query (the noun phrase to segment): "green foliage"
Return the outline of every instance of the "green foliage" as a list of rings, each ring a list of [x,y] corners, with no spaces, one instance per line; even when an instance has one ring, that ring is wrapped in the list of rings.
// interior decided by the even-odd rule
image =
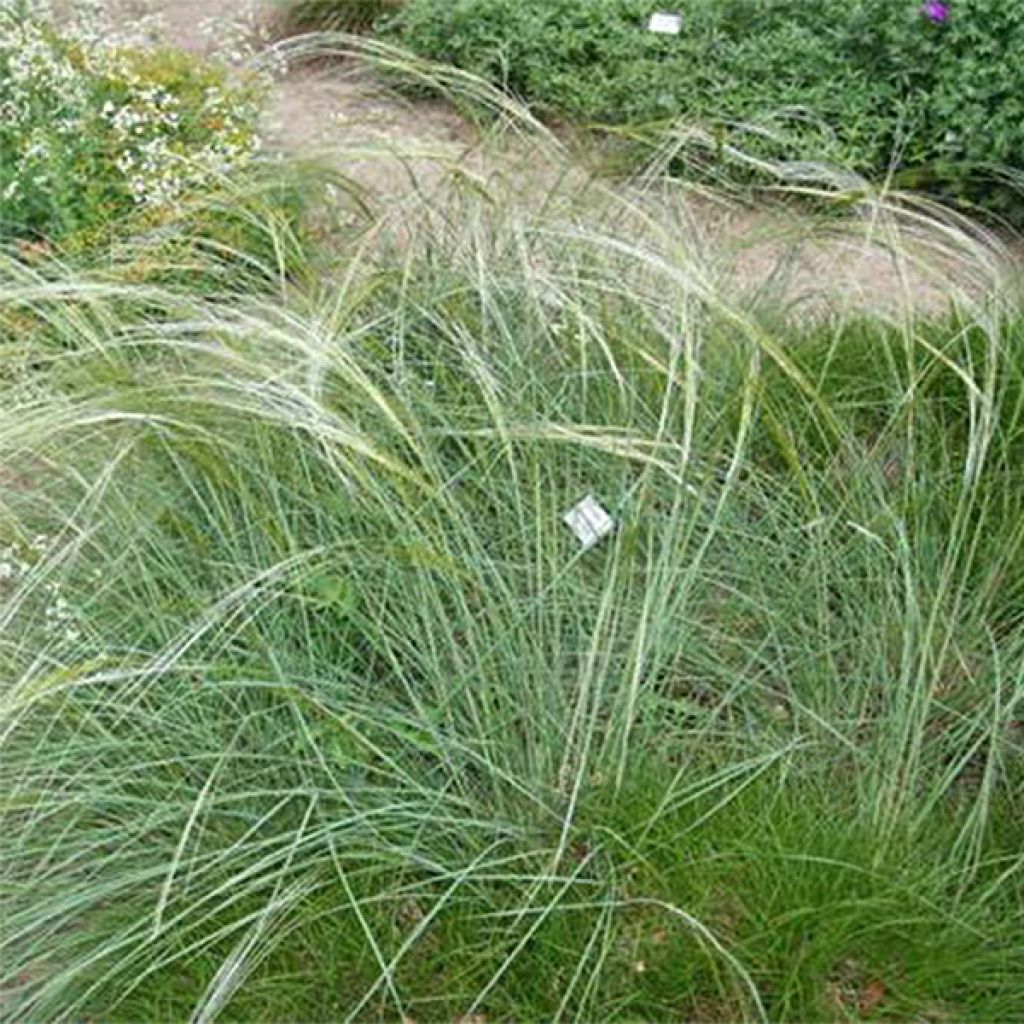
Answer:
[[[713,126],[720,144],[731,143],[754,157],[819,164],[829,162],[878,180],[895,170],[897,183],[916,185],[1021,220],[1024,209],[1011,178],[1024,169],[1024,63],[1006,57],[1024,51],[1024,8],[997,0],[952,0],[949,22],[936,24],[924,17],[916,0],[707,0],[685,5],[681,37],[655,36],[644,29],[652,5],[646,0],[411,0],[390,23],[389,32],[414,51],[485,76],[551,112],[600,123],[648,125],[679,119]]]
[[[711,290],[676,233],[641,235],[635,222],[589,225],[573,207],[508,217],[494,197],[469,188],[465,203],[402,219],[401,245],[352,243],[326,288],[266,296],[102,285],[67,273],[49,282],[6,264],[0,318],[36,316],[64,341],[59,359],[37,350],[23,379],[4,382],[1,410],[0,577],[0,829],[8,873],[0,901],[0,989],[12,1020],[454,1020],[856,1020],[873,992],[881,1019],[1010,1020],[1022,1004],[1023,592],[1024,323],[993,304],[942,322],[769,324]],[[590,491],[619,523],[602,545],[582,552],[560,517]]]
[[[75,248],[86,248],[117,233],[117,222],[130,215],[152,225],[160,222],[189,194],[217,184],[248,162],[254,150],[258,98],[255,90],[229,84],[224,71],[170,51],[147,52],[106,47],[97,42],[60,36],[48,23],[8,12],[0,18],[0,241],[43,239]]]

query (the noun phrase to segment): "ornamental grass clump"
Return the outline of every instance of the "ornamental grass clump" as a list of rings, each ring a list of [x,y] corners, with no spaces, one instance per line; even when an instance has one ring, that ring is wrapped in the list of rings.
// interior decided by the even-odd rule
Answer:
[[[685,190],[673,185],[582,199],[575,179],[517,198],[463,174],[446,195],[387,209],[365,233],[339,237],[335,272],[300,288],[293,272],[271,294],[112,283],[106,275],[67,270],[50,278],[0,257],[0,368],[18,376],[0,395],[0,665],[0,1014],[10,1021],[415,1021],[856,1020],[868,1003],[889,1020],[1010,1021],[1023,1004],[1024,624],[1024,324],[994,289],[961,296],[955,317],[809,321],[747,304],[703,255]],[[832,227],[891,241],[893,274],[910,276],[926,217],[878,203]],[[598,543],[584,547],[562,519],[589,494],[615,522]],[[931,226],[988,265],[993,254],[951,222]],[[26,311],[58,337],[51,346],[24,350]],[[288,239],[265,246],[268,280]]]

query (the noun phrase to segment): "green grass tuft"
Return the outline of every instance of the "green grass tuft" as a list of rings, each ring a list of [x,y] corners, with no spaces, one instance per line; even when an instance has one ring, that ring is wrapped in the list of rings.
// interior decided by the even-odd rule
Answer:
[[[673,231],[639,230],[632,205],[605,219],[553,202],[525,210],[471,188],[406,218],[393,239],[382,224],[341,244],[331,276],[300,257],[273,293],[155,275],[142,284],[4,263],[0,301],[5,400],[0,418],[0,689],[1,987],[9,1020],[100,1018],[111,1021],[447,1020],[1011,1020],[1024,1002],[1020,916],[1024,907],[1020,461],[1024,322],[995,295],[939,320],[801,322],[759,314],[719,287]],[[589,492],[617,518],[615,535],[583,552],[560,517]],[[15,325],[27,312],[47,326],[52,347],[32,347]],[[269,222],[267,254],[289,251],[285,227]]]

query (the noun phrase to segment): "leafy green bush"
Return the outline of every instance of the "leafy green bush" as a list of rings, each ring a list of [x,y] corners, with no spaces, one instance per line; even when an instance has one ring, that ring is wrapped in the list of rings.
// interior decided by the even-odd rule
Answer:
[[[644,26],[653,6],[650,0],[409,0],[387,30],[416,52],[478,73],[552,112],[603,123],[657,124],[680,118],[714,124],[719,138],[764,158],[835,163],[875,179],[896,170],[897,179],[1024,219],[1024,206],[1003,175],[1024,165],[1024,62],[1005,59],[1007,54],[1024,53],[1024,8],[997,0],[950,0],[945,21],[939,8],[930,14],[915,0],[705,0],[685,5],[684,30],[679,37],[650,34]]]
[[[8,13],[0,16],[0,240],[29,239],[82,243],[96,234],[106,235],[112,222],[134,211],[144,211],[157,221],[191,191],[221,180],[249,160],[257,144],[255,125],[259,107],[256,89],[229,84],[224,71],[170,51],[147,52],[111,47],[60,35],[45,21]]]

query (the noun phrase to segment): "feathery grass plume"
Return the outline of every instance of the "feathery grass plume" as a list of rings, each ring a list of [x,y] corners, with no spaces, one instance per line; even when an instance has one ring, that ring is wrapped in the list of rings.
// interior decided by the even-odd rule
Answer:
[[[1024,591],[1019,469],[1024,423],[1024,320],[998,292],[998,257],[960,223],[877,196],[834,229],[887,244],[895,273],[925,262],[919,235],[974,259],[949,316],[928,318],[907,304],[889,319],[774,311],[707,260],[682,187],[658,177],[619,192],[558,177],[547,195],[460,178],[336,242],[329,277],[308,266],[276,291],[192,286],[154,270],[142,284],[1,257],[0,339],[5,397],[0,414],[0,836],[0,1002],[8,1019],[443,1019],[810,1019],[855,1012],[872,984],[893,1014],[1005,1020],[1021,1003],[1022,598]],[[615,533],[584,551],[561,519],[588,492],[616,519]],[[268,221],[269,254],[292,247],[285,224]]]

